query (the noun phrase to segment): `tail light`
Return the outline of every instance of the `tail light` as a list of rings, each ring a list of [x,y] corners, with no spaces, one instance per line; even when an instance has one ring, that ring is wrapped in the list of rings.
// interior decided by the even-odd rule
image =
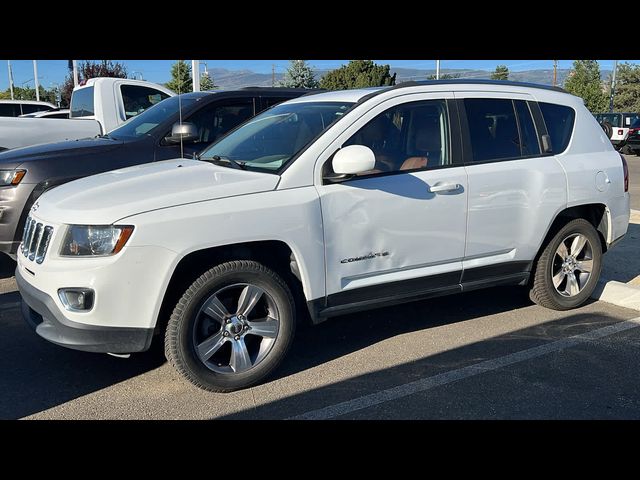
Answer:
[[[622,135],[624,134],[624,130],[622,129],[618,129],[618,135]]]
[[[622,161],[623,166],[624,184],[624,192],[628,192],[629,190],[629,171],[627,162],[625,158],[622,154],[620,154]]]

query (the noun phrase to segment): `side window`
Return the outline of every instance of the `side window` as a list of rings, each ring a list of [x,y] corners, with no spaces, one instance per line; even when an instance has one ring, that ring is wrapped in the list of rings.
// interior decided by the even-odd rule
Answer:
[[[196,124],[199,134],[199,139],[196,143],[210,143],[221,137],[240,124],[253,117],[253,102],[249,99],[221,105],[219,102],[213,102],[198,111],[184,121]]]
[[[79,117],[92,116],[94,115],[94,87],[93,86],[76,89],[78,90],[73,91],[70,104],[70,118],[75,118]]]
[[[545,103],[539,103],[546,127],[551,140],[552,150],[553,154],[558,154],[565,151],[570,141],[575,119],[575,111],[569,107],[561,105]]]
[[[473,161],[478,162],[517,158],[521,156],[520,143],[514,108],[512,100],[506,99],[465,99],[464,103],[468,122],[473,154]]]
[[[374,169],[362,175],[421,169],[433,169],[451,164],[449,126],[447,105],[445,100],[430,100],[403,104],[393,107],[375,117],[343,144],[343,146],[362,145],[369,147],[375,154],[376,161]]]
[[[19,104],[11,104],[3,103],[5,104],[0,103],[0,117],[16,117],[20,115],[20,108]]]
[[[132,118],[152,106],[169,97],[166,93],[160,91],[152,88],[135,85],[122,85],[120,88],[124,105],[126,119]]]
[[[291,99],[291,97],[262,97],[262,103],[263,109],[267,109],[278,104]]]
[[[536,130],[528,104],[522,100],[516,100],[515,103],[520,128],[521,150],[522,156],[540,155],[540,147]]]
[[[50,107],[45,105],[33,104],[22,104],[22,110],[23,114],[32,113],[42,111],[47,111],[53,109]]]

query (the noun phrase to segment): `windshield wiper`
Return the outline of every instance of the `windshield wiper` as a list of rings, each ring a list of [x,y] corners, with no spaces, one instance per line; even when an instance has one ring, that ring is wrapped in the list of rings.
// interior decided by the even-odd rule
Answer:
[[[238,169],[245,170],[247,169],[246,164],[243,162],[239,162],[233,159],[225,157],[222,157],[218,155],[213,155],[215,156],[211,157],[211,161],[216,162],[226,162],[233,166],[233,167]],[[202,160],[208,160],[210,159],[205,159],[199,158]]]

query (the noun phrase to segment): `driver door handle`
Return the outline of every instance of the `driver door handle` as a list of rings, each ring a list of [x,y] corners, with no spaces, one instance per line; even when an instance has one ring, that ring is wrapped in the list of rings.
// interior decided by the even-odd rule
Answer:
[[[437,184],[430,187],[429,188],[429,192],[432,193],[443,193],[455,191],[459,190],[461,187],[461,185],[456,183],[455,184],[449,183],[445,183],[441,184]]]

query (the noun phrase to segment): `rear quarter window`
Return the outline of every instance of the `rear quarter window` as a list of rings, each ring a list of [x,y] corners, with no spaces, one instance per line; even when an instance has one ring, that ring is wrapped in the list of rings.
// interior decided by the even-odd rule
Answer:
[[[94,116],[94,87],[92,86],[75,90],[72,95],[70,107],[70,117],[73,118],[90,116]]]
[[[553,154],[559,154],[565,151],[571,139],[573,128],[575,121],[575,111],[570,107],[555,104],[545,103],[539,103],[546,127],[551,140],[552,150]]]

